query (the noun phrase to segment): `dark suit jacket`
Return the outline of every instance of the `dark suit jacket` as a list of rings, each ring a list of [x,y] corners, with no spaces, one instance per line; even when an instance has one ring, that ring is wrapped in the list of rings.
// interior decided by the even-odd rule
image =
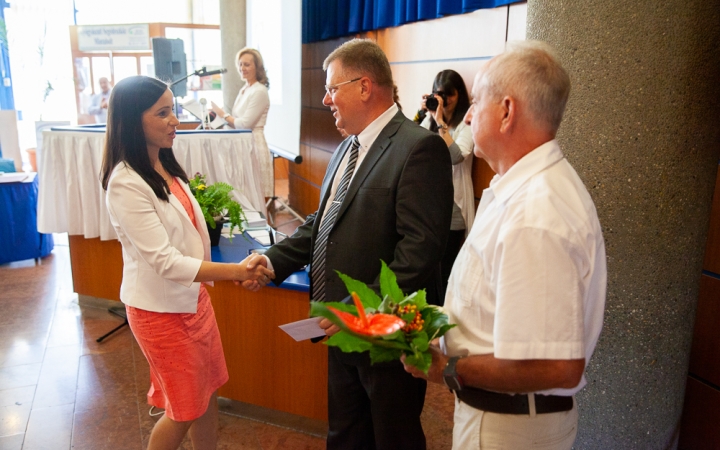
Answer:
[[[417,125],[398,112],[381,132],[369,150],[355,174],[328,239],[326,255],[326,301],[340,301],[349,295],[335,270],[367,283],[379,291],[380,259],[384,260],[396,274],[399,286],[406,294],[425,287],[430,302],[442,305],[439,265],[450,228],[453,200],[452,169],[447,146],[439,136]],[[311,262],[313,249],[320,222],[336,171],[351,142],[347,138],[338,148],[330,161],[322,184],[320,206],[293,235],[270,248],[266,254],[272,262],[276,276],[274,282],[278,285],[292,273]]]

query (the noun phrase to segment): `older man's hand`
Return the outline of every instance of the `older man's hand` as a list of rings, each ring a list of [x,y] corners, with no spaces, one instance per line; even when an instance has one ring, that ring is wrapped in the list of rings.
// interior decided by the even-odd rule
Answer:
[[[432,356],[432,362],[427,375],[413,366],[410,366],[405,363],[406,357],[404,354],[401,358],[405,370],[416,378],[423,378],[436,383],[442,384],[444,383],[443,376],[443,371],[449,358],[443,354],[440,348],[435,345],[431,345],[429,348]]]

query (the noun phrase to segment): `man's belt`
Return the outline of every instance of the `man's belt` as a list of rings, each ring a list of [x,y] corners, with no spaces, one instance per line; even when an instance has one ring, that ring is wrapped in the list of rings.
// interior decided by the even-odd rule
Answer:
[[[493,392],[481,389],[468,387],[467,386],[455,392],[460,401],[470,406],[483,411],[504,414],[530,414],[529,398],[527,394],[521,394],[513,395]],[[573,408],[573,397],[569,396],[543,395],[535,394],[535,409],[537,414],[552,413],[557,412],[568,411]]]

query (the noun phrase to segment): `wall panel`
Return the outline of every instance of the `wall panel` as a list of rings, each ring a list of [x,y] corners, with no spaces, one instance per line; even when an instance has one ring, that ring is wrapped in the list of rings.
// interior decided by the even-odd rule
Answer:
[[[718,171],[716,178],[716,182],[711,213],[706,246],[706,251],[704,259],[703,268],[708,271],[718,274],[720,274],[720,165]]]
[[[681,424],[680,440],[678,446],[679,450],[696,450],[700,449],[713,450],[720,450],[720,428],[717,423],[720,412],[720,391],[713,388],[693,378],[688,377],[686,388],[686,395]]]

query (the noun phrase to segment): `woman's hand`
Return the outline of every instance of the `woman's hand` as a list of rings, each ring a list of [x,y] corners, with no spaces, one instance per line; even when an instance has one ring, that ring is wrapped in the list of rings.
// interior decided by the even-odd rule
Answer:
[[[224,117],[226,113],[223,109],[223,108],[211,101],[211,110],[219,117]]]
[[[446,125],[444,119],[443,112],[444,114],[444,102],[442,97],[434,93],[434,97],[438,100],[438,106],[436,111],[430,111],[430,113],[433,118],[438,126],[438,127],[443,128],[443,125]]]

